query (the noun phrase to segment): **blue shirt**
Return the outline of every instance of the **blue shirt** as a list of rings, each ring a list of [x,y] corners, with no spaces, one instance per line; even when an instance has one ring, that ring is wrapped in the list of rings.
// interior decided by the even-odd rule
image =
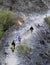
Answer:
[[[19,35],[18,37],[18,41],[20,42],[21,41],[21,37]]]

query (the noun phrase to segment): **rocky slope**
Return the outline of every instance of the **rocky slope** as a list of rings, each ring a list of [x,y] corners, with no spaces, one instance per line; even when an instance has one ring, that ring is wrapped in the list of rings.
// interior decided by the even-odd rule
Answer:
[[[41,0],[0,0],[0,8],[6,10],[16,11],[21,12],[30,13],[35,12],[39,13],[44,12],[48,10],[47,2],[48,0],[47,1],[43,0],[45,1]]]
[[[50,8],[50,0],[42,0],[46,5]]]
[[[0,0],[0,9],[3,9],[3,10],[10,10],[16,12],[18,11],[18,12],[32,13],[33,12],[41,13],[47,11],[49,9],[49,6],[50,6],[49,4],[49,2],[48,2],[49,0],[47,0],[45,1],[45,0]],[[38,28],[38,31],[36,35],[38,35],[40,38],[41,39],[41,36],[43,36],[46,37],[46,45],[40,44],[40,41],[38,40],[38,42],[36,43],[37,44],[37,46],[35,44],[36,48],[33,50],[32,54],[29,55],[28,57],[24,57],[24,59],[23,62],[21,62],[21,65],[23,64],[23,65],[37,65],[35,63],[43,63],[41,65],[50,65],[50,61],[47,61],[50,60],[50,47],[49,46],[50,46],[50,40],[48,44],[47,34],[46,33],[47,30],[45,31],[45,28],[47,28],[47,27],[45,27],[46,25],[44,26],[44,30],[43,30],[43,27]],[[3,45],[0,44],[0,58],[3,58],[3,59],[0,59],[0,64],[1,64],[2,60],[4,60],[5,55],[4,54],[5,54],[5,46],[8,43],[6,42],[2,39],[2,41],[3,41],[2,43]],[[32,41],[31,44],[32,44],[32,42],[35,42],[33,41],[33,37],[35,37],[33,36],[32,39],[29,40]],[[38,20],[37,22],[39,21],[40,22],[41,21],[41,18],[39,18],[40,20],[37,19]],[[38,35],[38,33],[40,32],[40,34],[41,36]],[[45,33],[44,33],[45,35],[43,35],[43,31],[44,31]],[[42,37],[42,39],[45,39],[45,38]],[[33,19],[34,17],[32,18],[32,17],[29,17]],[[30,21],[32,22],[31,20],[28,20],[30,22]],[[31,26],[31,25],[28,26],[27,24],[28,27]],[[6,40],[7,38],[4,38]],[[11,42],[13,39],[11,38],[12,39]],[[26,27],[27,30],[27,27]],[[13,38],[14,38],[14,35]],[[19,16],[19,15],[17,14]],[[33,21],[34,22],[34,20]],[[35,21],[36,22],[36,20]],[[23,29],[22,30],[23,31]],[[16,36],[16,34],[15,35]],[[3,42],[5,42],[3,43]],[[4,44],[4,43],[6,43]],[[3,47],[1,48],[1,47]],[[48,52],[46,53],[46,52]],[[45,57],[43,58],[43,57]],[[36,19],[36,18],[35,19]],[[24,30],[25,30],[25,29]],[[42,32],[41,32],[42,31]],[[49,32],[50,32],[50,31]],[[50,34],[50,33],[49,34]],[[10,39],[10,38],[9,38]],[[36,41],[36,40],[35,40]],[[2,50],[3,49],[3,50]],[[47,58],[46,57],[47,57]],[[46,58],[46,59],[45,58]],[[26,60],[25,59],[26,59]],[[47,63],[47,64],[46,64]]]

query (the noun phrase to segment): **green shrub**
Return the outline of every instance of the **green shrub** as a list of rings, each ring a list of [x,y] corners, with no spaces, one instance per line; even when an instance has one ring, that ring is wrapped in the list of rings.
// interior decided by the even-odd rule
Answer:
[[[18,53],[25,55],[29,54],[31,50],[32,49],[25,45],[20,45],[20,47],[19,45],[17,49]]]
[[[2,37],[3,33],[3,31],[0,31],[0,39]]]
[[[0,37],[2,37],[3,33],[3,27],[4,26],[0,25]]]
[[[40,43],[44,45],[45,45],[45,44],[44,40],[40,40]]]
[[[13,19],[13,14],[11,12],[1,11],[0,9],[0,24],[2,24],[4,28],[4,32],[5,31],[11,26],[14,24]]]
[[[50,16],[47,17],[47,15],[44,19],[47,24],[50,24]]]
[[[0,29],[0,38],[2,36],[4,32],[10,28],[11,26],[16,25],[17,27],[17,22],[14,21],[13,16],[14,18],[14,13],[13,13],[9,11],[4,11],[0,10],[0,26],[1,24]]]
[[[3,31],[3,27],[4,26],[0,25],[0,31]]]
[[[8,30],[9,27],[13,25],[14,25],[13,18],[13,14],[12,13],[7,11],[8,12],[0,10],[0,37],[2,37],[2,36],[4,32],[4,31]]]

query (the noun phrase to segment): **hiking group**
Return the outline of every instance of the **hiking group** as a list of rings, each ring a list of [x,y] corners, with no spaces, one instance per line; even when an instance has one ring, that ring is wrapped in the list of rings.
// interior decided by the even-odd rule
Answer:
[[[13,53],[15,49],[15,47],[16,45],[14,39],[11,45],[11,49]],[[18,36],[17,38],[18,42],[21,42],[21,36]],[[30,30],[32,34],[33,31],[35,29],[31,26],[29,30]]]

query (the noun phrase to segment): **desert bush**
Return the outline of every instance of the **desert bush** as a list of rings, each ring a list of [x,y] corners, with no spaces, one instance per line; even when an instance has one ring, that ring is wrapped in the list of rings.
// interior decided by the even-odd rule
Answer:
[[[50,24],[50,16],[47,17],[47,15],[44,19],[47,24]]]
[[[13,19],[13,14],[9,12],[4,11],[0,11],[0,24],[2,24],[5,32],[10,26],[12,26],[14,24]]]
[[[39,56],[43,58],[43,59],[47,59],[48,58],[48,54],[46,53],[39,53]]]
[[[13,21],[15,20],[13,20],[14,14],[12,12],[8,11],[4,11],[0,10],[0,38],[2,36],[4,32],[10,28],[11,26],[16,25],[17,25],[17,23]]]
[[[2,37],[2,36],[4,32],[4,31],[8,30],[8,28],[14,24],[13,19],[13,14],[10,12],[8,12],[0,10],[0,37]]]
[[[19,54],[21,54],[26,55],[30,53],[31,49],[31,48],[26,45],[22,45],[18,46],[17,50]]]

